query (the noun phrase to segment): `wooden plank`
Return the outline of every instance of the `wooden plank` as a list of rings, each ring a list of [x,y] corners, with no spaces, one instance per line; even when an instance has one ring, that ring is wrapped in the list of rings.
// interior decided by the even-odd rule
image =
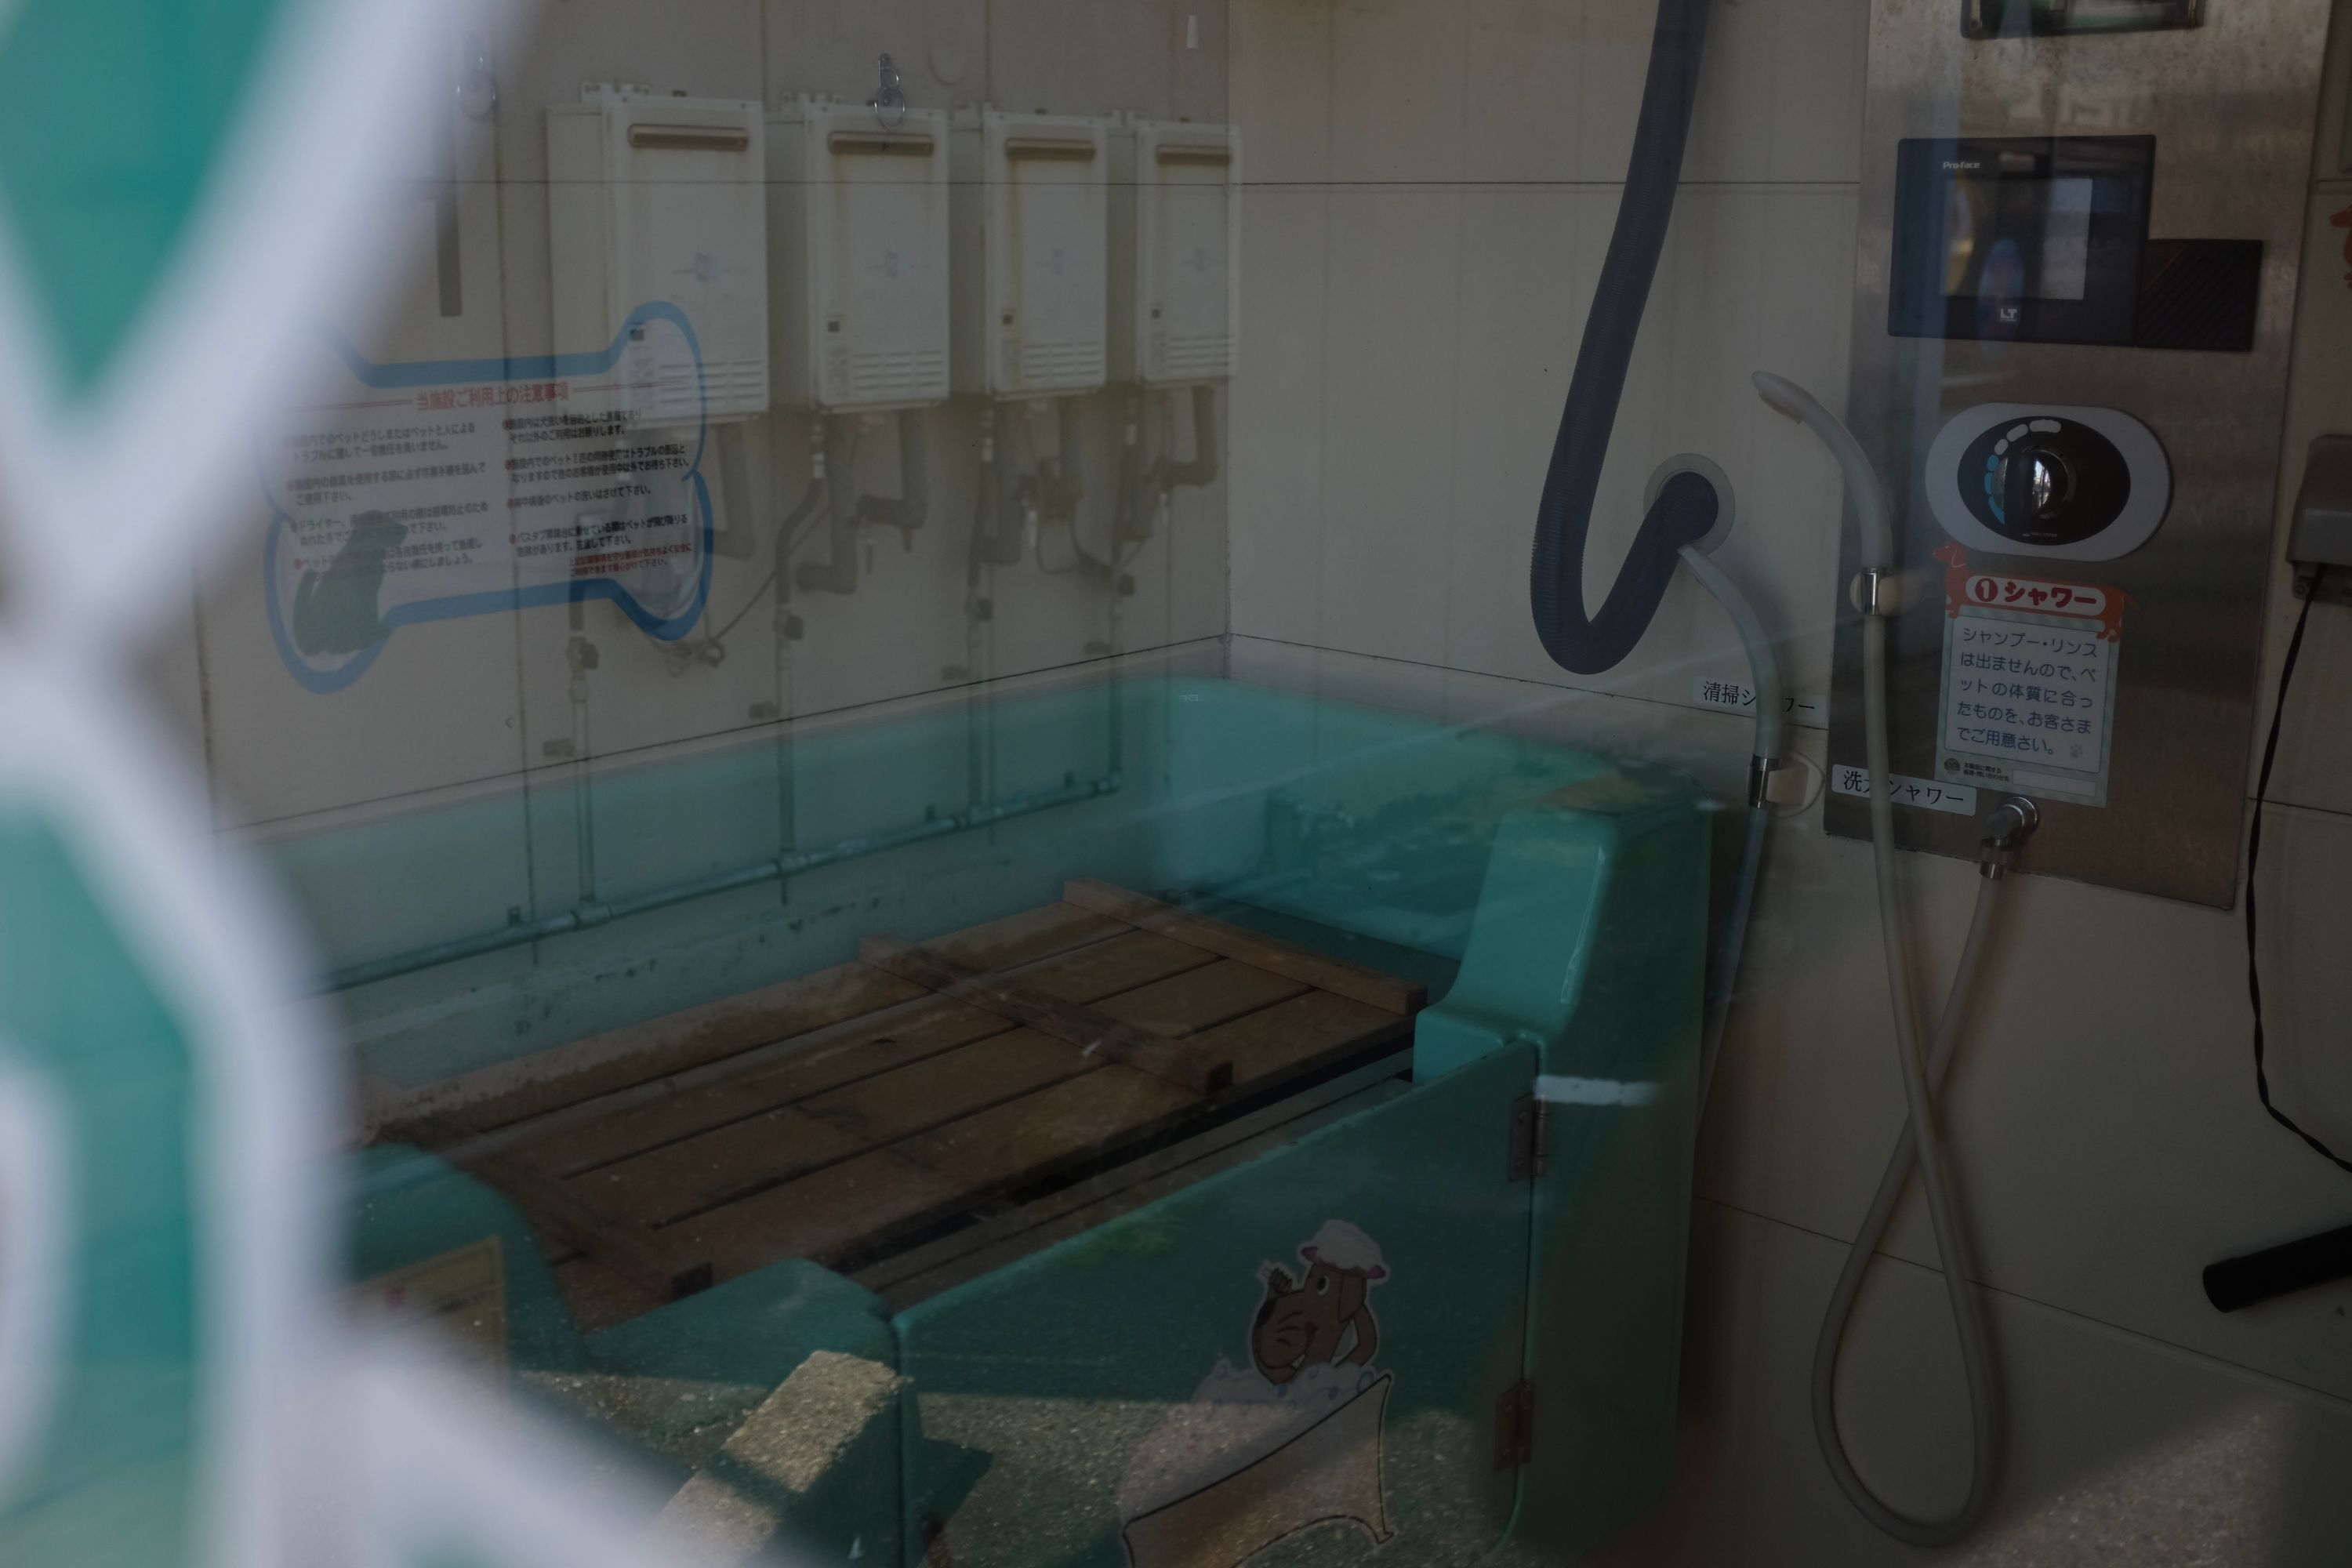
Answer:
[[[565,1300],[576,1329],[584,1335],[641,1315],[664,1304],[668,1298],[640,1287],[620,1272],[592,1257],[580,1255],[557,1265],[552,1271],[558,1287]]]
[[[1111,1018],[1156,1035],[1173,1037],[1196,1033],[1306,993],[1309,988],[1301,983],[1237,961],[1213,959],[1207,965],[1097,1001],[1096,1010]]]
[[[928,1052],[904,1064],[596,1169],[570,1184],[581,1196],[627,1219],[656,1226],[688,1217],[877,1146],[885,1146],[1106,1065],[1039,1031],[1014,1028],[950,1049]],[[1213,1026],[1303,991],[1296,983],[1201,953],[1209,962],[1181,974],[1110,996],[1103,1006],[1129,1008],[1128,1021],[1148,1019],[1163,1034],[1177,1035]],[[1079,995],[1095,995],[1108,980],[1165,968],[1161,955],[1145,952],[1145,966],[1088,960],[1082,977],[1067,974],[1063,959],[1054,968],[1030,971],[1039,983]],[[1147,933],[1129,933],[1146,942],[1197,953]],[[1108,942],[1079,955],[1101,953]]]
[[[598,1259],[661,1300],[676,1300],[708,1288],[713,1281],[709,1260],[676,1246],[660,1234],[614,1217],[581,1200],[555,1180],[509,1156],[493,1156],[473,1165],[471,1173],[511,1199],[536,1230]]]
[[[425,1129],[451,1129],[470,1135],[552,1111],[576,1102],[659,1079],[768,1043],[848,1019],[923,994],[921,987],[858,963],[849,963],[600,1034],[432,1085],[412,1096],[410,1103],[389,1112],[377,1136],[383,1141],[432,1143]]]
[[[1018,1230],[993,1236],[959,1254],[943,1256],[925,1268],[906,1273],[887,1285],[870,1285],[896,1312],[967,1281],[1143,1207],[1157,1199],[1296,1142],[1322,1127],[1407,1093],[1408,1086],[1394,1079],[1375,1087],[1359,1089],[1339,1101],[1312,1108],[1282,1123],[1186,1159],[1182,1163],[1152,1172],[1112,1191],[1076,1202]],[[942,1243],[959,1241],[982,1227],[975,1226],[941,1238]],[[867,1276],[862,1272],[854,1277],[864,1284]]]
[[[1225,1024],[1197,1037],[1201,1044],[1233,1060],[1238,1088],[1255,1088],[1297,1072],[1304,1063],[1316,1062],[1357,1046],[1411,1039],[1412,1019],[1328,992],[1310,992]]]
[[[971,1116],[898,1145],[898,1152],[910,1161],[954,1180],[973,1203],[1024,1180],[1037,1179],[1098,1156],[1146,1127],[1159,1127],[1202,1112],[1201,1101],[1171,1082],[1115,1065]]]
[[[752,1048],[844,1022],[925,994],[924,988],[854,962],[583,1038],[412,1090],[387,1090],[371,1100],[379,1141],[421,1142],[418,1125],[437,1123],[471,1135],[556,1111],[571,1105],[681,1073]],[[941,939],[949,956],[981,968],[1006,967],[1134,933],[1131,925],[1058,902],[983,923]]]
[[[1214,1108],[1149,1090],[1129,1068],[1106,1068],[965,1119],[896,1145],[898,1153],[964,1184],[971,1200],[1045,1180],[1163,1132]],[[1387,1054],[1409,1035],[1409,1020],[1329,994],[1310,992],[1194,1037],[1233,1051],[1240,1079],[1219,1100],[1265,1089],[1350,1059]]]
[[[1204,916],[1093,879],[1076,879],[1065,883],[1064,902],[1123,921],[1391,1013],[1412,1014],[1426,1004],[1424,986]]]
[[[695,1216],[677,1226],[726,1278],[730,1258],[807,1256],[824,1261],[886,1249],[892,1235],[911,1233],[963,1214],[999,1193],[1114,1152],[1120,1144],[1160,1133],[1209,1112],[1213,1104],[1157,1077],[1077,1053],[1065,1041],[1025,1029],[997,1035],[800,1102],[796,1109],[837,1121],[940,1178],[929,1186],[858,1157],[861,1175],[836,1178],[829,1166]],[[1123,1006],[1179,1036],[1207,1026],[1202,1038],[1232,1038],[1251,1051],[1254,1073],[1263,1079],[1297,1064],[1323,1062],[1338,1047],[1393,1050],[1405,1027],[1398,1017],[1236,963],[1219,962],[1105,999],[1102,1009]],[[823,1219],[785,1214],[793,1203],[837,1204],[829,1181],[851,1181],[862,1194],[856,1211]],[[876,1219],[875,1230],[856,1230],[861,1213]],[[1253,1030],[1250,1022],[1270,1014],[1279,1021]]]
[[[990,1010],[1078,1046],[1081,1049],[1160,1078],[1196,1094],[1214,1093],[1233,1081],[1232,1064],[1215,1056],[1159,1037],[1081,1006],[1061,1001],[1020,984],[976,972],[937,953],[878,935],[863,939],[860,958],[879,969]]]
[[[568,1126],[522,1145],[531,1158],[549,1170],[571,1175],[752,1116],[880,1071],[1008,1029],[1006,1019],[960,1002],[937,999],[918,1008],[890,1014],[866,1027],[847,1029],[768,1059],[765,1065],[641,1102],[590,1121]]]
[[[686,1139],[1013,1027],[1011,1021],[961,1002],[935,998],[926,1005],[887,1008],[867,1029],[843,1023],[817,1032],[805,1045],[760,1048],[761,1064],[730,1075],[680,1086],[669,1093],[642,1098],[593,1120],[570,1120],[526,1143],[530,1158],[551,1171],[572,1176],[668,1142]],[[1110,940],[1054,953],[1022,971],[1040,990],[1081,1004],[1217,962],[1212,954],[1150,933],[1124,929]]]
[[[784,1258],[803,1258],[828,1266],[882,1237],[956,1208],[963,1196],[955,1183],[887,1151],[876,1151],[793,1181],[672,1227],[684,1247],[711,1258],[715,1279],[723,1281]]]
[[[1118,935],[1099,942],[1063,952],[1014,970],[1024,985],[1062,1001],[1083,1005],[1214,963],[1216,955],[1157,934],[1124,928]]]
[[[929,945],[950,960],[973,969],[987,970],[1012,968],[1126,933],[1132,924],[1066,903],[1052,903],[935,938]]]
[[[1310,991],[1295,959],[1361,974],[1369,972],[1178,911],[1180,931],[1156,930],[1070,901],[956,932],[926,949],[869,937],[860,964],[880,979],[866,985],[828,971],[824,985],[794,992],[793,1009],[698,1009],[635,1028],[654,1039],[647,1054],[687,1065],[671,1076],[602,1060],[499,1100],[499,1107],[610,1082],[616,1107],[599,1115],[590,1098],[554,1102],[543,1135],[515,1121],[486,1138],[422,1118],[419,1129],[446,1142],[471,1142],[475,1172],[512,1195],[556,1251],[580,1249],[557,1269],[576,1309],[614,1321],[676,1295],[790,1256],[830,1263],[866,1258],[968,1215],[977,1205],[1165,1136],[1231,1100],[1356,1054],[1394,1049],[1410,1026],[1398,1008]],[[1202,926],[1248,940],[1246,952],[1224,955],[1196,940]],[[807,1043],[767,1028],[779,1017],[809,1023]],[[862,996],[884,1016],[825,1013]],[[1419,991],[1382,976],[1388,1002]],[[1177,1073],[1168,1078],[1131,1064],[1130,1056]]]
[[[572,1178],[565,1186],[584,1203],[629,1223],[652,1227],[708,1208],[730,1194],[853,1156],[867,1147],[869,1141],[837,1125],[785,1105],[693,1138],[667,1144]]]
[[[799,1109],[844,1129],[869,1145],[887,1144],[1100,1067],[1100,1059],[1084,1057],[1066,1041],[1032,1029],[1019,1028],[803,1101]]]
[[[1274,1146],[1267,1140],[1286,1142],[1337,1118],[1410,1089],[1403,1077],[1410,1056],[1402,1048],[1371,1064],[1055,1192],[869,1266],[853,1278],[901,1308],[1004,1260],[1044,1247],[1071,1232],[1073,1216],[1096,1215],[1097,1208],[1136,1194],[1130,1207]],[[995,1261],[958,1274],[963,1260],[984,1252]]]
[[[674,1300],[709,1287],[711,1281],[708,1261],[678,1252],[650,1231],[608,1217],[564,1189],[562,1184],[515,1153],[501,1152],[472,1161],[467,1172],[511,1199],[541,1237],[595,1257],[663,1300]],[[422,1134],[446,1143],[458,1140],[455,1131],[429,1119],[419,1125]]]

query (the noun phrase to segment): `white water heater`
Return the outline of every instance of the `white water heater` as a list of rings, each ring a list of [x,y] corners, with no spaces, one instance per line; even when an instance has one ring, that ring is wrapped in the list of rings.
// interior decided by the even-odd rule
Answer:
[[[656,422],[740,418],[769,407],[768,272],[763,110],[758,102],[657,95],[639,85],[596,84],[584,89],[582,102],[548,110],[550,240],[555,347],[562,354],[602,351],[618,337],[634,314],[649,306],[675,308],[691,329],[692,349],[678,335],[660,334],[666,361],[655,368],[639,416]]]
[[[870,106],[803,98],[768,120],[768,228],[772,277],[770,309],[776,400],[781,405],[832,411],[865,411],[918,406],[942,401],[950,395],[950,315],[949,121],[944,111],[905,110],[886,125]]]
[[[1121,127],[1112,144],[1111,379],[1162,387],[1227,380],[1236,370],[1238,298],[1240,134],[1234,126],[1138,120]]]
[[[956,250],[954,382],[957,390],[1005,398],[1041,397],[1097,390],[1105,384],[1108,362],[1108,184],[1111,121],[1098,118],[983,111],[960,111],[953,141],[953,241]]]

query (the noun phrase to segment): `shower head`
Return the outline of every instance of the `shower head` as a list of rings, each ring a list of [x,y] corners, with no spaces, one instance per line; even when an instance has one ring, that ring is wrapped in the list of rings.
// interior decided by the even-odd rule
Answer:
[[[1847,427],[1804,388],[1785,377],[1758,371],[1751,379],[1765,403],[1784,416],[1803,425],[1822,441],[1837,462],[1857,524],[1860,563],[1865,572],[1890,572],[1894,563],[1894,544],[1885,498],[1877,473]]]

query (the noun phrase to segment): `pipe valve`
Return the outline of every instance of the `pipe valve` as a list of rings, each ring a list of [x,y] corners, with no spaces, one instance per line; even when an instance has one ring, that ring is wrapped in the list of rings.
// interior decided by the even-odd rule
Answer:
[[[2020,849],[2039,826],[2039,812],[2033,802],[2024,796],[2009,796],[1983,818],[1979,858],[1981,876],[1990,880],[1999,880],[2015,864]]]

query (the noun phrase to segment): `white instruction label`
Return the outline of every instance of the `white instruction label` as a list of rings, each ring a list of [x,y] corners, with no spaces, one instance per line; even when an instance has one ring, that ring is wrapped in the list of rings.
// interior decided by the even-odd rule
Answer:
[[[1758,692],[1752,682],[1745,679],[1702,675],[1692,678],[1692,700],[1702,707],[1727,711],[1754,713]],[[1783,694],[1782,710],[1790,721],[1815,726],[1827,725],[1827,703],[1822,698],[1808,694]]]
[[[1976,810],[1976,790],[1969,786],[1896,774],[1889,777],[1889,795],[1895,805],[1961,815],[1973,815]],[[1867,768],[1842,765],[1830,768],[1830,787],[1834,794],[1867,800],[1870,796],[1870,775]]]
[[[2063,796],[2084,805],[2105,805],[2115,666],[2119,638],[2094,619],[2059,618],[2063,613],[2024,614],[1969,605],[1958,607],[1947,620],[1940,746],[1942,768],[1953,777]]]

